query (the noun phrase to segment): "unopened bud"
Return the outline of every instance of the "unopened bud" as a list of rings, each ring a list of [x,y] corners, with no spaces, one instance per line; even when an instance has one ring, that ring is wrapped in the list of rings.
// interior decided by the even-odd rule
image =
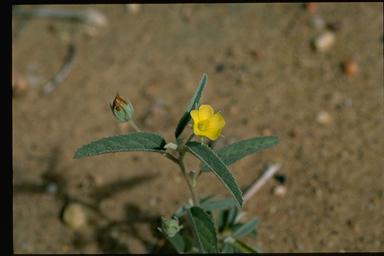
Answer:
[[[174,236],[181,230],[182,226],[181,224],[180,226],[178,220],[173,218],[169,219],[162,217],[162,225],[161,229],[168,237],[172,237]]]
[[[129,100],[128,102],[121,98],[118,93],[117,94],[112,104],[110,104],[110,105],[112,112],[117,119],[121,122],[126,122],[130,121],[133,117],[134,113],[134,110],[132,105]]]

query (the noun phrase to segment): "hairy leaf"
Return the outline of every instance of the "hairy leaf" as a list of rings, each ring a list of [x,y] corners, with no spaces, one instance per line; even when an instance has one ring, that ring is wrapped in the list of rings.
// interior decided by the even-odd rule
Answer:
[[[242,193],[240,189],[232,175],[225,164],[223,162],[212,149],[205,145],[197,142],[188,142],[185,147],[194,155],[199,159],[200,159],[202,163],[206,164],[207,166],[219,179],[230,192],[236,200],[237,206],[241,207],[243,202]]]
[[[79,148],[75,153],[74,158],[80,158],[86,156],[90,156],[108,153],[120,152],[137,151],[142,151],[157,152],[161,153],[165,152],[163,148],[166,143],[164,139],[161,136],[154,133],[144,132],[136,132],[125,135],[120,135],[109,137],[103,138],[92,142]]]
[[[235,252],[244,253],[257,253],[257,251],[253,248],[245,243],[239,240],[236,240],[231,243],[231,245],[235,248]]]
[[[217,240],[215,228],[213,223],[210,217],[202,208],[194,206],[188,209],[188,216],[192,225],[196,238],[197,238],[200,249],[201,252],[206,253],[218,253],[217,244]]]
[[[239,141],[224,147],[215,151],[220,158],[221,158],[226,165],[231,165],[231,164],[248,155],[270,147],[278,143],[278,138],[274,136],[269,136],[265,137],[256,137],[244,140]],[[203,162],[200,167],[202,171],[209,171],[209,168]]]
[[[182,253],[185,252],[185,243],[183,237],[179,234],[181,233],[178,233],[174,235],[176,236],[170,237],[167,236],[167,238],[168,240],[176,250],[178,253]]]
[[[235,238],[239,238],[245,236],[254,231],[255,231],[257,223],[257,220],[255,219],[253,219],[244,224],[235,230],[232,235]]]
[[[212,199],[206,200],[200,203],[200,207],[207,211],[216,210],[221,210],[229,208],[236,206],[236,201],[232,198],[227,198],[223,199]]]
[[[185,127],[187,125],[191,118],[190,113],[190,111],[198,107],[202,92],[204,88],[208,78],[206,74],[203,74],[199,84],[196,89],[194,94],[190,102],[187,106],[184,113],[183,114],[177,125],[175,132],[175,137],[178,138],[180,134],[181,134]]]

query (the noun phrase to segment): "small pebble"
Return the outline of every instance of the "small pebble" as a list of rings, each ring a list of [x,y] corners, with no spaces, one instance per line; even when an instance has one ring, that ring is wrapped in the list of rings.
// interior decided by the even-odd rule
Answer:
[[[26,80],[21,77],[16,73],[12,73],[12,89],[13,97],[18,97],[25,94],[26,93],[28,88],[28,84]]]
[[[349,76],[353,76],[357,74],[359,70],[358,69],[358,65],[356,61],[352,60],[348,60],[342,63],[342,65],[344,74],[345,74]]]
[[[333,123],[333,119],[331,115],[327,112],[325,111],[321,111],[317,114],[316,121],[320,124],[326,126],[331,125]]]
[[[308,3],[306,3],[305,6],[306,10],[312,14],[316,12],[317,8],[317,4],[312,2]]]
[[[125,7],[126,5],[126,10],[127,10],[131,13],[135,14],[139,12],[141,7],[140,4],[126,4]]]
[[[107,25],[107,19],[105,15],[99,11],[97,10],[91,9],[87,9],[89,10],[85,10],[85,16],[84,14],[85,19],[84,20],[86,25],[97,27],[102,27]]]
[[[327,31],[320,35],[316,38],[315,39],[313,43],[314,48],[319,52],[323,52],[327,51],[335,44],[336,38],[334,33],[329,31]]]
[[[52,194],[56,194],[58,191],[58,186],[56,184],[52,183],[48,184],[48,185],[46,189],[47,193]]]
[[[279,185],[275,187],[274,186],[273,193],[274,195],[280,197],[284,197],[286,194],[286,187],[283,185]]]
[[[323,29],[325,26],[325,22],[323,18],[319,16],[314,16],[312,17],[311,17],[310,21],[310,25],[315,28],[318,29]]]
[[[77,230],[85,227],[88,223],[88,216],[87,209],[85,209],[85,207],[78,203],[70,203],[65,207],[63,215],[63,220],[65,224],[66,224],[73,229]]]

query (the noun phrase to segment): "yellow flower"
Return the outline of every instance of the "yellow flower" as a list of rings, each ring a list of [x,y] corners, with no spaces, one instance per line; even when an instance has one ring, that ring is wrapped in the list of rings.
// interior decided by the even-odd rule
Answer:
[[[220,135],[221,130],[225,125],[225,121],[220,113],[214,113],[213,108],[209,105],[201,105],[198,110],[191,110],[190,114],[194,122],[193,127],[194,134],[200,136],[204,136],[212,140],[216,140]]]

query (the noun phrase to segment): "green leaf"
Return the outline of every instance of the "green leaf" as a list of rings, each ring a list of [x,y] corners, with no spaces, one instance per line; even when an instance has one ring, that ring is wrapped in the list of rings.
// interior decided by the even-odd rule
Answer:
[[[201,208],[195,206],[188,209],[188,216],[192,225],[196,238],[197,238],[200,249],[201,252],[206,253],[218,253],[217,246],[217,239],[214,225],[209,215]]]
[[[142,151],[157,152],[161,153],[165,152],[163,148],[166,143],[164,139],[160,136],[154,133],[144,132],[135,132],[125,135],[121,135],[103,138],[92,142],[79,148],[75,153],[74,158],[80,158],[86,156],[90,156],[108,153],[120,152],[137,151]]]
[[[236,217],[237,217],[239,213],[238,209],[239,208],[233,207],[230,208],[219,212],[218,219],[218,228],[219,232],[222,232],[227,229],[234,229],[232,228],[236,225],[235,223]]]
[[[199,84],[196,89],[194,94],[190,102],[185,109],[185,111],[178,123],[175,132],[175,137],[178,138],[180,134],[181,134],[185,127],[187,125],[191,118],[190,113],[190,111],[194,109],[198,106],[201,96],[203,90],[207,81],[208,77],[206,74],[203,74]]]
[[[257,251],[250,246],[239,240],[236,240],[231,243],[231,245],[235,248],[235,252],[244,253],[257,253]]]
[[[200,207],[207,211],[216,210],[221,210],[230,208],[236,206],[236,201],[232,198],[227,198],[223,199],[220,199],[216,200],[212,199],[206,200],[200,203]]]
[[[232,236],[235,238],[239,238],[247,235],[252,232],[256,229],[257,221],[258,220],[254,219],[246,223],[241,226],[233,232]]]
[[[179,254],[185,252],[185,246],[186,246],[183,238],[180,234],[179,232],[172,237],[168,237],[167,235],[168,242],[169,241]]]
[[[230,145],[224,147],[220,149],[216,150],[217,154],[223,161],[227,166],[246,156],[255,153],[259,151],[270,147],[278,143],[278,138],[274,136],[268,136],[266,137],[256,137],[236,142]],[[209,167],[202,163],[200,167],[201,171],[209,171]]]
[[[213,150],[204,144],[193,142],[189,142],[185,145],[188,150],[199,159],[201,160],[201,162],[207,165],[209,169],[213,171],[213,172],[230,192],[236,200],[237,206],[241,207],[243,202],[242,193],[235,180],[225,164],[223,162]]]

